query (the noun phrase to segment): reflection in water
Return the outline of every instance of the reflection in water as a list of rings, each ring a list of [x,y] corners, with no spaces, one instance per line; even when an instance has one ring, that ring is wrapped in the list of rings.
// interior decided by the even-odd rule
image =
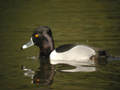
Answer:
[[[34,71],[30,69],[28,69],[24,66],[21,66],[22,70],[24,71],[24,75],[31,78],[32,79],[32,83],[39,85],[51,85],[53,81],[55,73],[54,66],[50,64],[48,60],[50,59],[45,59],[41,58],[40,61],[40,66],[37,71]]]
[[[33,78],[33,83],[37,84],[40,85],[38,84],[48,85],[52,84],[53,80],[55,74],[53,65],[50,64],[48,60],[50,59],[43,59],[41,60],[40,61],[40,66],[39,70],[35,72],[35,74]]]

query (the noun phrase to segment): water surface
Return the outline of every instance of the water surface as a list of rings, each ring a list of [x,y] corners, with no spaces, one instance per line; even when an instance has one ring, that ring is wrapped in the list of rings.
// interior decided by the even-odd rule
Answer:
[[[41,86],[39,87],[30,83],[31,79],[24,77],[23,72],[20,70],[20,66],[23,65],[34,70],[36,70],[39,66],[39,60],[35,60],[27,59],[27,57],[32,56],[38,56],[39,50],[36,46],[28,49],[24,52],[20,50],[21,45],[28,41],[32,33],[33,29],[40,25],[46,25],[51,27],[55,41],[55,45],[56,47],[63,44],[72,43],[77,43],[89,45],[89,46],[101,48],[107,50],[111,55],[118,56],[120,55],[120,25],[119,27],[120,21],[120,0],[19,0],[21,1],[15,0],[0,0],[0,41],[0,54],[1,58],[0,67],[0,89],[3,90],[41,90],[47,90],[51,89],[56,90],[68,90],[66,89],[73,90],[120,90],[120,62],[118,61],[109,63],[108,65],[99,68],[97,72],[89,73],[77,72],[79,73],[64,73],[57,71],[54,78],[54,82],[51,86],[47,87]],[[61,66],[57,66],[56,69],[58,70],[67,67]]]

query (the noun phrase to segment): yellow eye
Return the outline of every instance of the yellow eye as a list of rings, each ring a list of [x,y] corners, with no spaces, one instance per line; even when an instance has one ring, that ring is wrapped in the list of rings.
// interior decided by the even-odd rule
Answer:
[[[39,34],[35,34],[35,37],[38,38],[39,36]]]

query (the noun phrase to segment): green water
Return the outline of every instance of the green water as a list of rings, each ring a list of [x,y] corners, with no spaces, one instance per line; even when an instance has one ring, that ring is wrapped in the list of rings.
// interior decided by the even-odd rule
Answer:
[[[20,65],[24,65],[35,70],[39,67],[39,60],[30,60],[26,57],[33,56],[38,56],[39,51],[37,47],[32,47],[24,51],[20,50],[21,45],[28,41],[32,33],[33,29],[40,25],[47,25],[52,29],[56,47],[63,44],[70,43],[77,43],[89,45],[89,46],[101,48],[107,50],[111,55],[118,56],[120,55],[120,17],[120,0],[18,0],[1,0],[0,3],[0,52],[0,90],[120,90],[120,61],[112,62],[105,66],[99,68],[97,72],[89,73],[85,73],[81,72],[77,73],[63,73],[57,71],[54,80],[53,84],[50,86],[41,86],[39,87],[35,85],[30,84],[30,78],[25,77],[20,69]],[[58,70],[61,67],[57,67]]]

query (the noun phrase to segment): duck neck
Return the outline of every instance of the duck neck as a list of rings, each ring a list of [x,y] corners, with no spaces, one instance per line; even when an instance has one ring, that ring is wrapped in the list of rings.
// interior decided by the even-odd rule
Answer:
[[[54,43],[54,41],[51,35],[51,39],[48,35],[46,35],[47,41],[43,41],[42,44],[42,46],[40,48],[40,57],[43,59],[48,59],[50,54],[54,49],[55,48]]]
[[[49,48],[45,49],[40,49],[40,59],[49,59],[50,53],[55,49],[50,50],[52,49]]]

